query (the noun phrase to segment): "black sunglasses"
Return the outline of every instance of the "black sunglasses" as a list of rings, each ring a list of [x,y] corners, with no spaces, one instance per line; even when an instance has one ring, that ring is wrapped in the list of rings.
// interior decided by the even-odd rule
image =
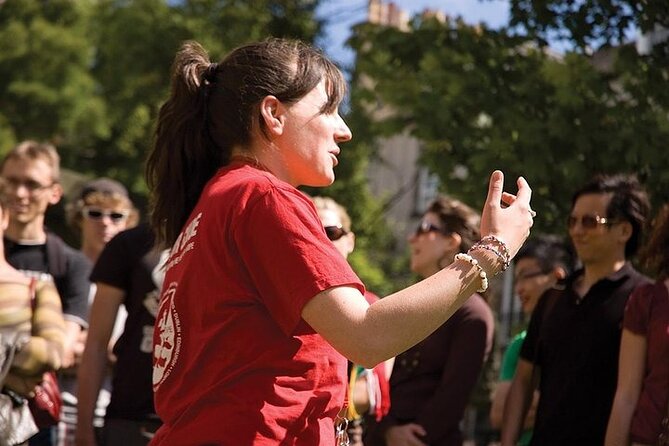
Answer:
[[[343,227],[339,225],[340,226],[325,226],[324,228],[327,236],[329,240],[334,241],[338,240],[348,233]]]
[[[590,214],[578,217],[571,215],[568,217],[567,222],[568,228],[571,229],[580,221],[581,226],[586,229],[594,229],[600,225],[612,225],[618,222],[606,217],[601,217],[598,215],[588,215]]]
[[[126,219],[129,215],[129,211],[111,211],[88,207],[85,207],[81,210],[84,217],[94,220],[99,220],[104,217],[108,217],[112,222],[117,223]]]
[[[415,236],[417,236],[431,232],[435,232],[442,233],[443,235],[444,231],[442,229],[432,224],[427,221],[421,221],[415,231]]]

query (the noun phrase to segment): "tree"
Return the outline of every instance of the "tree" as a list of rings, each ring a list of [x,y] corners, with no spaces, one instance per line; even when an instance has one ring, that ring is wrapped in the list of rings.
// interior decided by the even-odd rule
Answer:
[[[386,118],[368,120],[367,130],[370,135],[391,135],[407,128],[424,146],[422,162],[438,175],[446,191],[477,207],[482,204],[491,170],[502,169],[507,175],[507,189],[514,189],[513,178],[523,174],[534,188],[533,205],[539,214],[535,230],[562,233],[573,190],[596,172],[634,171],[642,174],[653,191],[666,197],[669,162],[660,154],[665,151],[659,142],[667,139],[669,127],[666,111],[650,100],[631,99],[622,87],[624,80],[615,72],[598,70],[585,55],[573,53],[558,58],[537,46],[528,39],[508,32],[469,26],[458,20],[444,22],[415,19],[410,32],[370,25],[359,26],[350,42],[357,52],[356,80],[352,98],[353,107],[371,114],[380,108],[393,110]]]
[[[664,0],[594,0],[582,1],[544,0],[510,0],[511,27],[519,29],[522,33],[544,45],[548,44],[549,40],[563,40],[572,43],[576,49],[583,51],[589,48],[598,48],[602,46],[619,45],[625,43],[631,28],[636,28],[643,33],[653,31],[657,25],[669,27],[669,4]]]
[[[5,151],[18,141],[26,138],[51,140],[59,144],[65,141],[73,145],[84,145],[97,138],[104,137],[109,134],[106,105],[97,93],[97,84],[90,71],[94,51],[86,35],[86,18],[90,11],[90,5],[86,2],[25,0],[4,2],[0,6],[0,99],[0,150]]]
[[[177,2],[164,0],[93,0],[75,2],[68,0],[0,0],[0,152],[7,150],[23,139],[47,140],[55,143],[61,155],[63,166],[89,176],[110,176],[126,184],[142,208],[146,200],[146,188],[144,180],[144,159],[151,144],[154,122],[169,87],[170,65],[181,42],[188,39],[198,40],[208,49],[212,60],[218,60],[231,49],[246,42],[260,40],[269,36],[290,37],[312,42],[321,34],[323,21],[314,16],[319,0],[186,0]],[[388,242],[388,232],[384,232],[367,189],[364,173],[366,155],[361,145],[344,148],[337,187],[318,193],[327,193],[348,207],[354,219],[359,247],[351,260],[358,272],[370,287],[383,294],[392,288],[379,264],[381,248]],[[62,208],[51,212],[50,222],[63,233]]]

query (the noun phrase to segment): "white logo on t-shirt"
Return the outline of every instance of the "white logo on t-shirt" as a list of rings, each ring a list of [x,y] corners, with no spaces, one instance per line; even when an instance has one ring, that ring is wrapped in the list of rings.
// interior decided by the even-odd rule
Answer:
[[[184,256],[190,251],[194,249],[195,245],[194,237],[197,235],[197,231],[202,215],[202,211],[193,218],[181,232],[177,238],[170,252],[169,259],[165,267],[165,273],[173,267],[180,263]]]
[[[171,282],[162,295],[155,328],[156,332],[154,337],[153,380],[153,384],[154,390],[158,388],[163,381],[167,378],[178,359],[181,343],[181,331],[180,320],[174,304],[174,298],[177,287],[177,282]]]

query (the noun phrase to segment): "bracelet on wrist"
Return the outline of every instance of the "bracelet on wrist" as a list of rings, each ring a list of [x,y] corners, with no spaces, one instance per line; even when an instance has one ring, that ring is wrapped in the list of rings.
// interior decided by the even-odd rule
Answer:
[[[474,259],[471,255],[463,253],[459,253],[455,255],[455,260],[460,260],[465,261],[472,265],[476,269],[477,273],[481,280],[481,285],[477,292],[482,293],[486,291],[488,287],[488,282],[487,275],[479,263],[478,260]]]
[[[510,254],[507,245],[500,239],[493,235],[489,235],[484,237],[470,248],[470,251],[481,249],[489,251],[496,255],[502,264],[502,271],[504,271],[510,266],[511,260]]]

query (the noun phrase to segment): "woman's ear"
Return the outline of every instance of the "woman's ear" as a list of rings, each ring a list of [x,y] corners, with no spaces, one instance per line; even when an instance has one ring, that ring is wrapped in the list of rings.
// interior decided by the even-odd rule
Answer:
[[[462,244],[462,238],[459,233],[453,232],[451,233],[445,236],[445,237],[449,244],[449,249],[454,251],[455,253],[460,252],[460,248]]]
[[[260,102],[260,112],[261,118],[268,133],[273,136],[279,136],[283,134],[285,122],[285,112],[286,110],[282,103],[274,95],[268,95]]]

